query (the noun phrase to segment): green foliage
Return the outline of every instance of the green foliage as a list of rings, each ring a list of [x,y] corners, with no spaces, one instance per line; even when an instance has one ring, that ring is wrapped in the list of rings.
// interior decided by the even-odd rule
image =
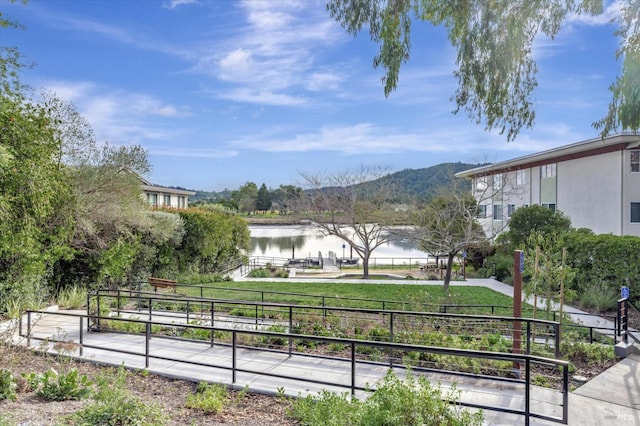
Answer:
[[[15,376],[8,370],[0,369],[0,401],[7,399],[11,400],[15,400],[17,397],[16,389],[17,387],[17,381]]]
[[[254,278],[267,278],[271,276],[271,274],[269,270],[264,268],[256,268],[258,269],[254,269],[249,273],[249,277]]]
[[[571,220],[560,211],[554,211],[548,208],[538,205],[530,205],[532,206],[518,208],[513,214],[509,222],[509,229],[506,233],[506,238],[510,243],[512,249],[522,249],[525,247],[527,240],[534,232],[546,237],[557,239],[571,230]]]
[[[195,393],[187,395],[186,406],[192,409],[198,409],[208,413],[217,414],[222,411],[228,399],[226,388],[222,385],[213,383],[199,382]]]
[[[512,283],[513,279],[513,256],[502,254],[496,254],[486,258],[484,261],[483,267],[478,271],[478,276],[485,277],[495,276],[497,280],[506,283]]]
[[[257,185],[253,182],[247,182],[237,190],[232,192],[231,196],[231,200],[235,203],[239,212],[250,214],[254,212],[256,208],[256,202],[258,195],[258,190]]]
[[[295,400],[290,412],[291,416],[306,425],[396,425],[400,426],[413,425],[482,425],[484,417],[481,411],[474,414],[449,402],[458,399],[459,395],[455,388],[444,396],[440,387],[429,383],[425,377],[421,376],[416,380],[410,373],[405,381],[398,379],[390,369],[378,389],[365,400],[360,401],[345,394],[337,394],[323,390],[317,397],[311,396]]]
[[[72,369],[65,373],[58,373],[56,370],[52,369],[42,374],[30,373],[24,376],[33,391],[35,391],[37,396],[49,401],[79,400],[88,397],[91,393],[93,383],[88,378],[86,375],[80,375],[77,369]]]
[[[257,193],[256,206],[256,210],[261,211],[267,211],[271,210],[272,202],[270,194],[265,184],[263,183]]]
[[[165,424],[167,417],[163,412],[162,406],[155,404],[146,404],[139,398],[130,394],[126,386],[126,377],[127,373],[124,367],[120,367],[115,374],[108,372],[97,378],[97,389],[93,396],[95,402],[88,404],[82,409],[69,417],[76,426],[111,425],[133,426],[137,425],[152,426],[160,426]]]
[[[179,212],[184,223],[185,235],[178,251],[180,265],[182,270],[198,273],[206,273],[215,272],[229,261],[240,257],[242,250],[248,249],[249,239],[249,231],[246,221],[236,216],[210,210],[187,209]]]
[[[603,283],[599,284],[590,283],[590,284],[583,286],[579,297],[579,302],[584,308],[591,309],[599,313],[608,312],[615,310],[617,306],[617,301],[619,298],[619,291],[606,285]]]
[[[467,2],[462,8],[459,2],[411,0],[399,2],[343,0],[329,0],[327,7],[332,17],[350,34],[356,35],[366,27],[372,40],[379,45],[379,50],[373,60],[374,67],[384,67],[385,73],[382,80],[386,97],[397,87],[401,65],[409,61],[412,44],[411,35],[413,19],[445,27],[450,41],[457,52],[455,75],[458,80],[458,87],[453,97],[457,106],[455,112],[465,109],[473,121],[484,122],[486,130],[496,129],[501,133],[507,132],[507,140],[514,140],[523,127],[532,127],[535,117],[533,95],[538,83],[536,77],[538,68],[533,56],[533,42],[540,33],[552,40],[572,15],[602,13],[605,2],[601,0],[528,2],[522,7],[512,8],[512,2]],[[640,64],[640,54],[638,50],[640,30],[636,24],[637,4],[634,0],[622,1],[620,12],[613,21],[619,25],[615,33],[621,42],[615,56],[622,59],[621,75],[610,86],[613,97],[606,116],[594,124],[605,136],[619,128],[637,131],[640,125],[640,97],[636,91]]]
[[[57,137],[55,126],[45,106],[25,99],[23,93],[14,91],[20,88],[19,83],[11,84],[12,73],[19,71],[18,54],[0,55],[0,218],[0,311],[5,311],[7,300],[26,300],[32,295],[45,295],[49,293],[44,281],[50,276],[52,266],[56,261],[69,255],[71,249],[66,245],[73,231],[73,218],[70,211],[71,197],[70,176],[67,169],[59,164],[58,159],[62,143]]]
[[[569,265],[576,269],[575,288],[579,295],[583,294],[595,288],[607,288],[619,295],[621,285],[629,287],[632,301],[640,300],[640,263],[634,261],[640,251],[640,237],[604,235],[591,235],[580,233],[572,233],[565,239],[569,254],[568,261]]]
[[[61,289],[57,297],[58,304],[61,308],[72,309],[78,309],[82,307],[86,306],[87,298],[87,292],[85,288],[81,288],[78,284],[73,286]]]
[[[573,362],[584,361],[591,365],[601,365],[607,362],[615,359],[615,347],[609,344],[578,342],[567,341],[563,339],[560,346],[560,349],[565,358],[573,360]]]

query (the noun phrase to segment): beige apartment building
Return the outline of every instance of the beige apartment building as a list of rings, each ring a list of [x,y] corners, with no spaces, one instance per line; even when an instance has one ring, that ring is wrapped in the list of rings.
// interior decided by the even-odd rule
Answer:
[[[472,191],[480,207],[480,221],[488,237],[494,237],[507,228],[510,217],[517,208],[535,204],[561,211],[569,217],[574,228],[588,228],[597,234],[631,235],[640,236],[640,134],[620,133],[603,139],[599,137],[574,143],[537,153],[460,172],[455,176],[473,179]]]
[[[154,184],[142,178],[141,179],[141,188],[143,192],[143,197],[152,207],[159,208],[165,207],[172,208],[188,208],[189,196],[194,196],[196,192],[166,187]]]

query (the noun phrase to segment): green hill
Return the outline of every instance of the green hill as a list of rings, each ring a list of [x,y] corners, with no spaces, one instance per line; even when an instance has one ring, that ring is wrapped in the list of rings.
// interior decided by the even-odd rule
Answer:
[[[393,184],[397,191],[403,198],[427,201],[437,195],[454,190],[461,192],[467,192],[471,190],[470,181],[463,179],[455,178],[455,173],[481,166],[481,164],[473,164],[457,162],[455,163],[444,163],[426,168],[418,169],[406,169],[381,178],[382,180],[386,180]]]
[[[425,168],[417,169],[407,169],[392,173],[384,177],[379,178],[393,185],[398,196],[398,200],[409,199],[418,199],[422,201],[428,201],[436,195],[455,189],[462,192],[471,191],[470,182],[464,179],[457,179],[453,176],[458,172],[481,166],[483,164],[474,164],[457,162],[455,163],[444,163]],[[231,190],[225,189],[224,191],[218,192],[212,192],[196,190],[196,194],[191,201],[203,200],[209,202],[216,202],[217,200],[230,198]]]

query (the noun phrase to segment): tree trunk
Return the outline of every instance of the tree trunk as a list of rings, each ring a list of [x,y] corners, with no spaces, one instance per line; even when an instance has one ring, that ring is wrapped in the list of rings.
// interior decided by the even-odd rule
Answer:
[[[447,261],[447,265],[445,274],[443,287],[444,291],[448,291],[449,289],[449,285],[451,278],[451,277],[453,262],[456,253],[451,251],[448,255]]]
[[[365,255],[367,256],[363,256],[363,279],[368,279],[369,277],[369,255]]]

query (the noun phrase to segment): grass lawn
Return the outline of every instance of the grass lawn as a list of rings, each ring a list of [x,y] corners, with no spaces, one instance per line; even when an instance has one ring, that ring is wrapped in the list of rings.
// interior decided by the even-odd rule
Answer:
[[[220,282],[204,284],[203,296],[220,299],[232,299],[261,301],[264,294],[264,302],[294,303],[312,305],[322,305],[322,296],[326,296],[324,305],[345,306],[382,309],[382,303],[373,301],[336,300],[335,298],[368,299],[395,302],[385,304],[385,309],[404,309],[402,304],[426,304],[441,305],[445,304],[468,305],[489,305],[512,306],[512,298],[486,288],[451,286],[446,294],[441,285],[367,284],[355,283],[351,284],[319,282],[301,283],[283,281],[279,282]],[[200,297],[200,289],[181,287],[177,291]],[[222,288],[256,290],[256,292],[217,289]],[[495,314],[508,315],[509,309],[504,309]],[[464,313],[487,313],[487,308],[482,311],[475,310]],[[274,294],[269,292],[297,293],[295,294]],[[458,310],[451,310],[452,313],[463,313]]]

